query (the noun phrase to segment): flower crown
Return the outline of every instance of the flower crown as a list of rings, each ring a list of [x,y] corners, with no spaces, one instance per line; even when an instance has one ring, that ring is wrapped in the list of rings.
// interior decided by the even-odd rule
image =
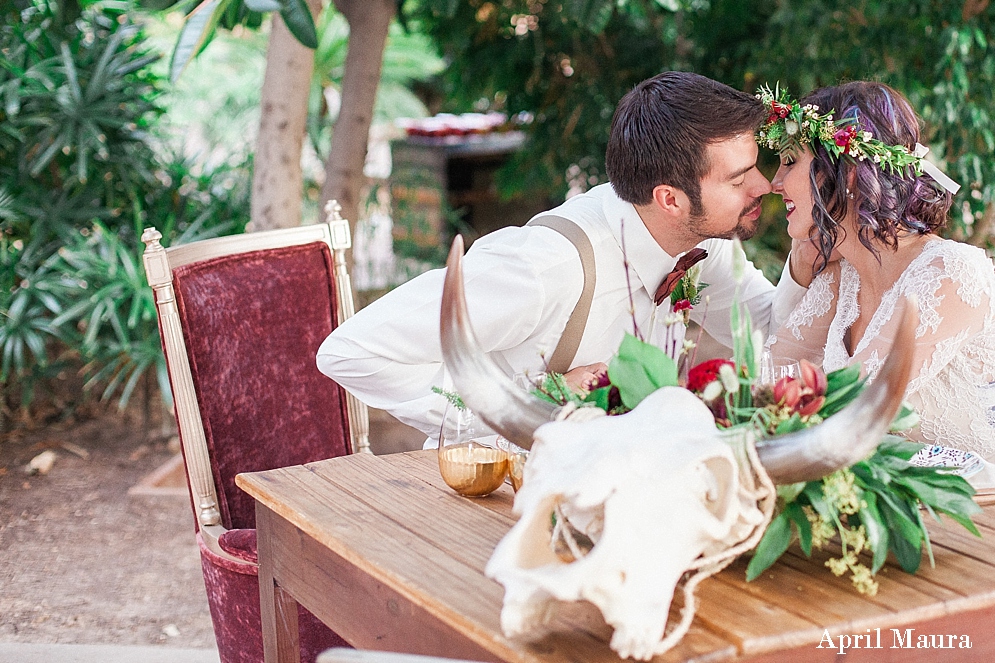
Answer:
[[[924,172],[953,194],[961,187],[924,158],[929,149],[917,143],[915,151],[911,151],[903,145],[890,145],[874,138],[871,132],[858,130],[855,118],[834,119],[833,110],[822,115],[818,106],[810,104],[803,105],[790,97],[787,90],[776,85],[773,92],[765,85],[758,89],[756,96],[769,110],[768,119],[758,132],[758,142],[784,156],[796,153],[802,146],[819,141],[830,155],[837,159],[845,155],[860,161],[870,159],[885,171],[905,177],[910,167],[918,175]]]

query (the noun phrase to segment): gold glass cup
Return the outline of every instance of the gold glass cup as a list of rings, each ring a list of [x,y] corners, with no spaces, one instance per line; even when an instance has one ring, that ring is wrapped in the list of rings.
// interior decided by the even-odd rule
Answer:
[[[476,497],[488,495],[501,486],[508,472],[509,455],[503,450],[481,445],[473,440],[465,443],[442,446],[439,451],[439,462],[440,472],[444,480],[449,486],[462,495]]]
[[[502,436],[498,436],[496,442],[495,446],[508,454],[508,481],[516,494],[522,485],[524,468],[529,452],[525,449],[511,442]]]
[[[523,480],[523,471],[527,457],[527,453],[513,453],[509,455],[508,468],[508,474],[511,485],[515,493],[521,488]]]
[[[446,409],[440,434],[438,456],[441,476],[448,485],[461,495],[478,497],[487,495],[500,487],[507,475],[509,457],[508,452],[483,443],[474,434],[475,417],[467,408],[458,408],[450,404]]]

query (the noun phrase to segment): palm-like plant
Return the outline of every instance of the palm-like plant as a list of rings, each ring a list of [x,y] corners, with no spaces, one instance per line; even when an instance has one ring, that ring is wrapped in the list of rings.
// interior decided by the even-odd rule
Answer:
[[[169,393],[165,364],[159,351],[159,339],[153,295],[146,282],[139,253],[135,246],[126,244],[115,234],[100,224],[95,224],[92,231],[61,251],[55,268],[67,282],[73,283],[84,296],[63,311],[51,321],[51,326],[67,334],[77,332],[81,334],[79,346],[86,360],[87,388],[103,385],[102,398],[108,398],[120,388],[119,406],[124,408],[146,370],[154,369],[163,394]]]
[[[140,31],[121,17],[122,4],[84,3],[82,8],[71,0],[21,0],[22,10],[11,12],[0,6],[0,129],[0,290],[0,410],[28,407],[36,392],[35,386],[59,374],[67,364],[83,365],[87,388],[126,405],[144,376],[149,387],[157,374],[164,397],[169,398],[152,299],[141,268],[138,237],[143,226],[154,220],[169,241],[242,230],[247,219],[247,173],[237,166],[194,177],[189,161],[159,158],[148,135],[160,111],[155,102],[161,80],[147,66],[157,57],[146,50]]]

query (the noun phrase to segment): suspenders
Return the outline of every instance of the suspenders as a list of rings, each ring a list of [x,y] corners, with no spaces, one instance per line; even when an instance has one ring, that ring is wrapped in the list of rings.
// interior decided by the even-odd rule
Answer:
[[[548,227],[566,237],[576,248],[580,256],[584,279],[584,286],[580,297],[567,322],[560,340],[548,361],[549,370],[558,373],[564,373],[568,371],[580,344],[589,316],[594,294],[596,280],[595,259],[593,248],[589,238],[579,225],[568,219],[555,215],[544,215],[533,219],[526,225]]]

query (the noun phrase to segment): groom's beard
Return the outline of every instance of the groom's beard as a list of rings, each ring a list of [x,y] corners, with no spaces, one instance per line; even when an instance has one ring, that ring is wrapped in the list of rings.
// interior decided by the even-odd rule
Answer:
[[[740,213],[735,227],[725,230],[719,230],[708,227],[708,218],[706,214],[691,215],[688,221],[688,225],[692,232],[702,239],[716,238],[721,239],[730,239],[737,237],[744,241],[754,237],[759,225],[759,216],[755,218],[749,217],[761,207],[762,199],[758,198]]]

